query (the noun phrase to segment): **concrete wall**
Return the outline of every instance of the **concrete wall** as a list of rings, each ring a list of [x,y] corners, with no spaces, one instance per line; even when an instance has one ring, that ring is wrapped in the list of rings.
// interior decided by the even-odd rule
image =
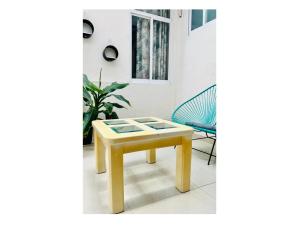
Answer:
[[[213,20],[199,28],[196,29],[188,33],[188,27],[187,23],[184,28],[185,35],[183,39],[183,54],[182,61],[183,59],[182,70],[182,76],[180,76],[178,81],[178,85],[176,89],[176,103],[177,105],[190,98],[209,86],[216,83],[216,20]],[[186,24],[189,20],[185,20]]]

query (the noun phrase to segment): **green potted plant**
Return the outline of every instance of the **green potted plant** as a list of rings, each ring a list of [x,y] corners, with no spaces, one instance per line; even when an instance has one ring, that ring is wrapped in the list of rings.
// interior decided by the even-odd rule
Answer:
[[[128,104],[130,107],[130,102],[125,98],[121,95],[111,94],[116,90],[125,88],[129,83],[119,83],[115,82],[101,89],[101,70],[100,75],[99,82],[98,86],[91,82],[85,74],[83,76],[83,99],[84,103],[88,108],[83,114],[83,144],[90,144],[92,140],[92,121],[98,119],[104,119],[99,117],[101,114],[106,119],[117,119],[118,117],[117,113],[113,110],[116,108],[125,108],[125,107],[117,103],[112,102],[108,101],[108,97],[113,97]]]

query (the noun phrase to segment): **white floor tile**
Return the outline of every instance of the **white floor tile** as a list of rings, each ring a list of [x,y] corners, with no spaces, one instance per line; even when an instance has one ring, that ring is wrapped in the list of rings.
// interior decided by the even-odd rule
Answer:
[[[211,184],[200,187],[201,191],[202,190],[208,194],[215,199],[216,199],[216,183]]]
[[[210,214],[215,213],[216,206],[215,205],[215,200],[198,188],[197,190],[192,190],[186,193],[181,193],[172,197],[161,200],[133,210],[130,209],[125,211],[125,213],[143,213],[162,214],[173,213],[177,214],[198,213]]]

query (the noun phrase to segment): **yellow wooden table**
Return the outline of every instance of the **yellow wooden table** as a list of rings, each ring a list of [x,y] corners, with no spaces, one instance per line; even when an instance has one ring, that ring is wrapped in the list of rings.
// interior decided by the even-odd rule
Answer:
[[[146,161],[149,163],[156,163],[156,148],[160,148],[170,146],[176,146],[176,188],[181,192],[186,192],[190,190],[191,153],[192,145],[192,140],[193,128],[168,121],[153,117],[143,118],[136,118],[112,120],[96,120],[92,122],[94,133],[94,141],[97,173],[102,173],[106,171],[105,154],[105,148],[108,155],[108,179],[109,201],[112,213],[119,213],[124,211],[124,192],[123,169],[123,154],[139,151],[146,151]],[[125,131],[132,130],[129,132]]]

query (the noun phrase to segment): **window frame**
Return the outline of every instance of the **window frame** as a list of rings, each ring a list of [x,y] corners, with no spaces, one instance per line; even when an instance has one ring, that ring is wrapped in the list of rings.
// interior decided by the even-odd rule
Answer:
[[[170,67],[169,68],[170,60],[170,40],[171,20],[171,10],[170,13],[170,18],[163,17],[152,14],[137,10],[131,10],[130,16],[131,32],[130,31],[131,36],[130,47],[131,51],[130,55],[131,67],[131,72],[130,77],[131,83],[146,83],[165,84],[169,84],[170,82],[170,73],[169,75]],[[132,77],[133,73],[132,68],[132,17],[134,16],[139,17],[150,20],[150,64],[149,75],[149,79],[142,79],[134,78]],[[167,61],[168,66],[167,77],[169,78],[166,80],[156,80],[152,79],[152,75],[153,57],[153,22],[154,20],[167,23],[169,24],[169,31],[168,36],[169,34],[168,46],[169,44],[168,51],[168,63]]]

